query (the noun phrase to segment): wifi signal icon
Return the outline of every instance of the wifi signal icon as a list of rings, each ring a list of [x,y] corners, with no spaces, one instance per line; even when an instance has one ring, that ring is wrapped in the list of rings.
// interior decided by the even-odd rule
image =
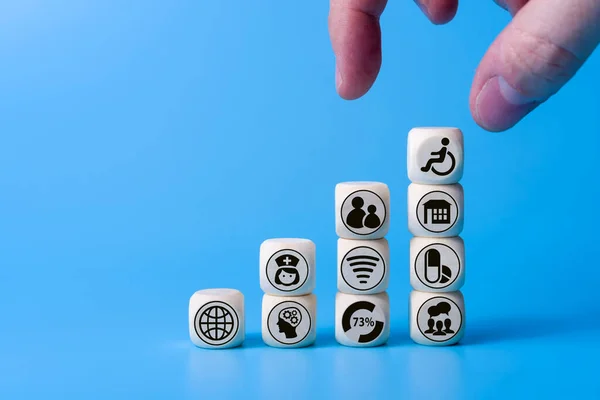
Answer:
[[[351,249],[345,256],[341,264],[341,275],[346,284],[357,291],[367,291],[372,289],[379,285],[385,276],[385,262],[382,256],[373,248],[365,246],[362,246]]]
[[[349,265],[354,268],[351,270],[354,272],[357,279],[359,279],[359,283],[363,284],[367,284],[370,277],[374,270],[374,268],[380,260],[378,257],[364,255],[347,258]]]

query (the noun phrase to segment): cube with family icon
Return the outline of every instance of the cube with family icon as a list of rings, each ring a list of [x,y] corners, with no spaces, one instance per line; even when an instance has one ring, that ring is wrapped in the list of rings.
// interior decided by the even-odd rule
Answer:
[[[390,208],[390,191],[386,184],[379,182],[345,182],[335,185],[335,197],[336,231],[338,237],[346,239],[357,239],[366,240],[383,238],[389,230]]]
[[[413,236],[446,237],[458,236],[462,232],[464,219],[464,197],[463,188],[460,184],[442,185],[428,185],[411,183],[408,188],[408,224],[409,230]]]
[[[411,129],[408,135],[407,150],[407,163],[409,180],[414,183],[427,184],[451,184],[459,182],[462,178],[464,161],[463,135],[460,129],[451,127],[420,127]]]
[[[436,293],[416,291],[412,291],[410,295],[410,311],[409,315],[410,323],[410,335],[413,341],[419,344],[434,346],[445,346],[454,344],[460,341],[464,335],[465,319],[465,312],[464,297],[460,291],[441,293]]]
[[[316,313],[317,301],[316,296],[312,294],[301,296],[277,296],[264,294],[262,304],[262,338],[264,343],[272,347],[287,348],[294,348],[310,346],[316,341]]]
[[[316,258],[316,246],[311,240],[300,238],[272,238],[264,241],[260,247],[260,286],[264,293],[273,295],[290,296],[299,296],[312,293],[316,284],[315,262]]]
[[[337,287],[340,292],[352,294],[375,294],[387,291],[389,280],[390,256],[389,244],[386,238],[371,240],[362,240],[344,239],[340,238],[338,241],[338,272]]]
[[[410,241],[410,282],[413,289],[421,291],[432,292],[452,292],[461,289],[465,280],[465,248],[463,238],[457,237],[440,238],[426,237],[413,237]]]

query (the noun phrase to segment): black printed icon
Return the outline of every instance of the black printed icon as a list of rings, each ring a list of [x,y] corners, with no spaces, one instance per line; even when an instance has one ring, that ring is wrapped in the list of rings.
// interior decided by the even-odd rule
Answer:
[[[459,256],[450,246],[440,243],[433,243],[422,249],[416,257],[414,263],[414,267],[416,275],[421,282],[427,287],[435,289],[441,289],[449,286],[455,282],[460,273],[461,265]]]
[[[378,286],[384,278],[386,271],[386,266],[385,261],[381,254],[371,247],[365,246],[360,246],[352,249],[345,255],[340,265],[341,275],[345,283],[352,288],[359,291],[368,291]]]
[[[312,323],[310,314],[306,308],[301,304],[293,301],[285,301],[276,305],[270,312],[267,318],[267,327],[270,334],[276,341],[282,344],[291,345],[298,343],[306,338],[311,329]]]
[[[237,314],[233,308],[224,302],[214,301],[206,304],[199,309],[195,316],[194,324],[195,332],[202,341],[210,345],[219,346],[226,344],[234,338],[237,333],[239,326],[239,320]]]
[[[385,319],[382,311],[373,303],[366,301],[359,301],[350,305],[345,311],[342,317],[342,328],[348,338],[357,343],[369,343],[374,341],[380,336],[384,329],[385,325]]]
[[[279,312],[278,320],[277,324],[279,328],[279,332],[285,335],[286,339],[290,339],[298,337],[296,329],[302,320],[302,316],[300,310],[295,307],[289,307],[284,309]]]
[[[347,228],[352,232],[359,235],[368,235],[377,231],[383,224],[385,220],[387,211],[384,202],[376,193],[366,190],[360,190],[349,195],[344,201],[341,208],[341,218]]]
[[[441,342],[447,341],[453,338],[460,329],[462,324],[462,314],[459,307],[451,300],[443,297],[436,297],[429,300],[422,305],[417,314],[417,324],[422,334],[432,341]]]
[[[304,257],[299,253],[294,250],[288,249],[277,251],[268,261],[266,267],[266,272],[267,278],[273,287],[283,292],[290,292],[295,290],[302,286],[307,280],[309,272],[309,267]]]
[[[447,147],[450,143],[449,138],[444,138],[440,141],[443,147],[438,151],[435,151],[430,153],[432,157],[428,160],[425,166],[421,168],[421,172],[427,172],[431,170],[433,173],[439,176],[446,176],[450,174],[455,169],[456,165],[456,160],[452,152],[448,151]],[[445,171],[441,172],[437,170],[434,165],[437,164],[441,164],[445,162],[447,156],[451,161],[451,166]]]
[[[418,221],[422,227],[431,232],[439,233],[447,231],[454,225],[458,218],[458,207],[454,198],[447,193],[442,191],[432,191],[423,196],[418,203],[416,212]]]

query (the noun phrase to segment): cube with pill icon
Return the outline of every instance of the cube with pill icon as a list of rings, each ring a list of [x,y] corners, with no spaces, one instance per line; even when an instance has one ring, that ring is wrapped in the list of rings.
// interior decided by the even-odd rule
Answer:
[[[428,237],[413,237],[410,241],[410,282],[413,289],[428,292],[452,292],[461,289],[464,284],[465,278],[465,252],[464,241],[460,236],[446,238],[442,237],[438,238]]]

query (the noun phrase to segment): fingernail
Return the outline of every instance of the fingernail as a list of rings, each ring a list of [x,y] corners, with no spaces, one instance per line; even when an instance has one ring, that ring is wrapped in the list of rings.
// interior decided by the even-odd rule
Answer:
[[[540,103],[533,99],[525,96],[510,86],[504,78],[495,76],[488,80],[482,88],[476,99],[476,117],[479,123],[486,129],[493,131],[502,131],[512,127],[534,109]]]
[[[338,66],[336,62],[335,71],[335,76],[336,90],[340,91],[339,90],[343,82],[343,80]]]

